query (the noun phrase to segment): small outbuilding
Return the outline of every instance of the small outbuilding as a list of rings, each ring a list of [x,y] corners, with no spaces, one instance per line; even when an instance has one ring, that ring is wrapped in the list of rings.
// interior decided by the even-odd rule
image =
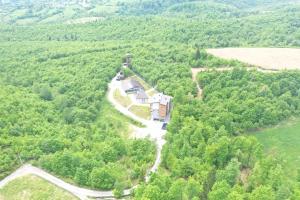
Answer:
[[[149,98],[147,94],[146,94],[144,90],[139,90],[141,91],[138,91],[136,95],[136,99],[138,103],[144,104],[148,103]]]

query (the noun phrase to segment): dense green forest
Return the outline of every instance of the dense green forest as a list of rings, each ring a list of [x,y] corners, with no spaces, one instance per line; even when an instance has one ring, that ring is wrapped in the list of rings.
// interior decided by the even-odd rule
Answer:
[[[168,128],[167,143],[163,152],[163,166],[160,173],[152,177],[151,184],[139,187],[135,193],[135,199],[252,199],[299,199],[299,184],[292,181],[285,175],[283,162],[279,158],[267,157],[263,156],[262,147],[254,137],[244,135],[244,133],[257,128],[275,124],[291,116],[298,116],[300,111],[299,84],[299,72],[265,73],[254,71],[248,71],[244,69],[236,69],[230,72],[213,72],[201,73],[198,78],[201,85],[204,89],[204,97],[201,101],[184,95],[178,90],[175,99],[176,107],[172,115],[172,119]]]
[[[237,1],[233,0],[163,0],[100,0],[70,0],[66,1],[58,0],[28,0],[24,1],[20,0],[0,0],[0,11],[1,21],[11,24],[23,25],[34,24],[46,24],[59,22],[68,23],[77,22],[73,19],[82,19],[90,17],[97,17],[98,20],[102,20],[114,16],[134,16],[157,15],[171,15],[180,13],[191,17],[196,15],[210,17],[233,17],[244,16],[250,13],[254,13],[264,10],[270,10],[270,7],[278,6],[277,8],[288,5],[291,6],[298,0],[241,0]]]
[[[123,189],[141,183],[134,193],[132,198],[141,200],[186,199],[265,200],[300,199],[300,175],[290,178],[285,175],[283,161],[274,155],[266,156],[257,140],[247,133],[268,126],[275,125],[292,116],[300,116],[300,73],[296,71],[272,73],[244,70],[247,65],[236,61],[226,61],[207,54],[204,49],[211,47],[260,46],[275,47],[300,47],[300,5],[298,1],[264,0],[211,0],[207,1],[185,0],[151,0],[83,1],[79,3],[72,1],[34,1],[0,0],[0,167],[0,178],[5,177],[23,163],[30,162],[70,182],[91,188],[109,190],[117,187]],[[127,53],[132,54],[132,70],[160,91],[173,96],[173,110],[166,137],[167,142],[163,149],[163,159],[159,171],[153,174],[149,183],[143,183],[144,175],[155,158],[155,144],[147,139],[135,140],[128,138],[128,123],[136,123],[117,112],[106,100],[107,85],[121,67],[123,56]],[[196,83],[192,81],[191,67],[235,67],[233,71],[219,72],[215,71],[198,74],[197,80],[203,91],[203,99],[195,98],[197,93]],[[70,21],[96,16],[97,21],[85,23]]]
[[[203,87],[203,101],[209,106],[214,105],[210,108],[203,108],[199,110],[211,110],[204,114],[209,116],[206,116],[199,114],[201,120],[210,119],[215,129],[224,126],[226,130],[234,134],[237,134],[244,130],[252,130],[259,127],[263,127],[267,125],[274,125],[292,115],[298,115],[300,110],[300,92],[299,87],[300,81],[299,72],[294,72],[276,73],[248,72],[245,70],[240,70],[236,69],[231,72],[208,73],[200,74],[199,79],[200,83]],[[216,116],[220,120],[213,120]],[[217,102],[218,106],[214,106]]]
[[[130,52],[134,55],[133,60],[134,71],[147,79],[152,85],[165,92],[175,95],[176,88],[183,87],[185,94],[196,94],[196,85],[192,82],[189,64],[197,62],[194,58],[194,48],[187,50],[185,45],[180,46],[143,43],[121,44],[117,45],[113,42],[100,43],[87,42],[5,42],[0,44],[1,50],[0,64],[1,102],[1,148],[2,154],[1,177],[5,176],[24,162],[30,161],[62,177],[72,179],[79,184],[101,189],[110,189],[120,182],[125,187],[129,187],[138,180],[142,179],[154,156],[154,145],[147,140],[129,140],[125,137],[129,120],[121,116],[106,102],[105,97],[108,83],[121,66],[122,58],[126,52]],[[201,62],[224,64],[232,63],[208,56]],[[111,177],[106,185],[101,177],[97,183],[92,179],[102,173]],[[179,56],[178,52],[186,52]],[[171,75],[169,70],[175,70]],[[152,66],[146,68],[141,66]]]
[[[50,24],[40,24],[34,23],[32,26],[24,25],[15,26],[8,23],[0,27],[0,41],[46,40],[67,41],[81,40],[81,41],[125,40],[129,42],[133,40],[142,40],[159,42],[163,41],[197,44],[202,47],[250,46],[299,46],[300,25],[298,20],[300,17],[299,4],[288,4],[272,6],[262,10],[262,6],[254,7],[247,9],[239,8],[226,2],[218,1],[196,1],[174,4],[173,1],[158,1],[158,5],[168,4],[172,5],[165,12],[152,15],[132,15],[114,14],[93,23],[75,24],[54,23]],[[139,6],[133,2],[134,6],[129,6],[133,9]],[[155,1],[145,1],[144,3],[148,2],[155,3]],[[142,5],[141,12],[145,12]],[[148,8],[152,6],[145,6]]]
[[[12,46],[8,43],[1,44],[1,68],[0,72],[1,88],[0,96],[1,102],[0,106],[1,164],[1,178],[24,162],[31,161],[38,165],[63,177],[71,179],[81,185],[102,189],[111,189],[116,184],[123,184],[125,188],[131,186],[137,179],[142,179],[147,169],[154,158],[154,145],[147,140],[128,140],[125,136],[128,130],[127,125],[129,121],[118,113],[106,102],[105,97],[108,82],[115,74],[120,65],[123,52],[125,46],[115,46],[107,44],[67,43],[16,43]]]
[[[133,40],[143,40],[157,42],[163,41],[193,44],[197,44],[203,47],[249,46],[299,46],[299,22],[296,20],[300,18],[299,8],[288,12],[284,10],[275,13],[268,13],[248,16],[240,18],[233,18],[225,19],[220,16],[221,19],[211,19],[210,17],[202,19],[202,17],[189,18],[184,16],[167,16],[139,17],[135,16],[123,17],[113,17],[108,20],[80,25],[39,25],[35,28],[28,26],[17,26],[5,25],[0,27],[0,40],[5,41],[40,40],[71,41],[78,40],[82,41],[125,40],[129,42]]]

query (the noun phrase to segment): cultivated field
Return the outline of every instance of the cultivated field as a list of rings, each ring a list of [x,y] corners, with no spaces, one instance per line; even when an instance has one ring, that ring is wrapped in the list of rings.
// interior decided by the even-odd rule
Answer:
[[[260,66],[261,68],[277,70],[288,69],[300,69],[300,49],[284,48],[225,48],[223,49],[208,49],[207,52],[215,56],[220,57],[226,59],[234,59],[253,65]]]

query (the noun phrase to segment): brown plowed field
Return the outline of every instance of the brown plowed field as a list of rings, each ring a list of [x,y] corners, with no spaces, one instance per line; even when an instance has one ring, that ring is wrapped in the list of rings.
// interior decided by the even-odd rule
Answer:
[[[300,69],[300,49],[286,48],[226,48],[222,49],[208,49],[207,52],[215,56],[220,57],[226,59],[235,59],[249,64],[258,66],[262,68],[269,69],[277,70],[288,69]]]

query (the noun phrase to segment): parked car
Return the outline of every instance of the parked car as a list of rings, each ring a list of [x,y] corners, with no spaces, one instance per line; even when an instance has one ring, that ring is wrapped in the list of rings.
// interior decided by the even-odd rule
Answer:
[[[162,130],[166,130],[167,128],[168,123],[163,123],[162,128]]]

